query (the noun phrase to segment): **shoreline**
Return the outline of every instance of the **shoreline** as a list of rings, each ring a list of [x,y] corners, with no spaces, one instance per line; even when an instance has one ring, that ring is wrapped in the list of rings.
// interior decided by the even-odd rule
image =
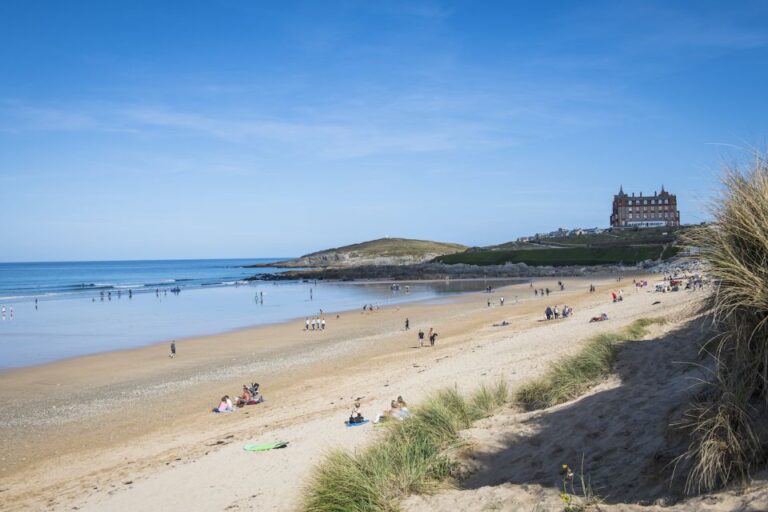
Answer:
[[[187,445],[203,446],[222,429],[233,431],[236,438],[252,437],[256,427],[260,433],[276,432],[296,421],[297,412],[303,421],[328,417],[328,407],[336,411],[360,394],[343,383],[363,376],[366,388],[373,376],[386,387],[397,382],[388,368],[398,368],[406,361],[416,361],[405,366],[406,374],[421,378],[435,363],[423,364],[439,354],[438,362],[477,339],[539,328],[541,323],[529,324],[531,317],[540,319],[544,302],[575,304],[577,312],[589,304],[604,302],[607,289],[618,287],[614,277],[600,279],[599,294],[586,294],[586,283],[590,278],[566,278],[566,292],[555,292],[549,301],[527,296],[528,282],[497,289],[491,299],[503,294],[509,299],[506,306],[485,307],[486,292],[469,292],[450,297],[448,303],[426,304],[428,300],[388,306],[374,313],[342,312],[324,331],[308,332],[291,323],[255,327],[228,334],[192,338],[181,344],[176,360],[168,359],[165,343],[14,370],[13,375],[0,374],[0,394],[3,404],[2,479],[4,487],[19,488],[19,493],[3,495],[23,502],[43,499],[59,492],[62,505],[90,493],[79,487],[73,491],[71,473],[99,474],[97,488],[114,481],[127,457],[140,474],[149,474],[169,462],[162,453],[178,452],[180,439]],[[267,402],[219,419],[208,412],[222,394],[232,394],[243,382],[260,381]],[[440,334],[437,348],[413,351],[416,331],[434,324]],[[44,392],[41,398],[36,393],[22,411],[9,408],[14,396],[27,396],[31,390]],[[30,474],[41,480],[37,488],[30,488],[24,478]],[[181,451],[198,461],[205,450],[193,449]],[[490,326],[502,319],[510,319],[510,327],[500,329]],[[402,322],[406,315],[411,319],[411,333],[403,331]],[[409,400],[417,398],[420,392],[401,391]],[[555,278],[537,283],[554,289]],[[511,302],[516,290],[521,299],[518,305]],[[117,441],[122,448],[113,453]],[[429,379],[430,386],[440,383]]]
[[[188,340],[212,336],[218,336],[237,333],[258,328],[303,321],[304,317],[300,315],[290,318],[212,331],[152,341],[140,345],[129,347],[108,349],[100,351],[70,356],[29,365],[5,367],[0,367],[0,376],[20,370],[53,365],[57,363],[113,353],[124,353],[151,347],[167,346],[173,340],[180,344]],[[396,307],[407,304],[426,303],[433,301],[441,301],[470,293],[477,293],[476,289],[471,291],[454,291],[447,293],[443,296],[425,297],[410,299],[404,296],[400,300],[380,307]],[[477,282],[482,281],[507,282],[511,284],[525,284],[533,278],[490,278],[486,279],[470,278],[463,279],[450,279],[449,282]],[[391,284],[391,281],[381,280],[362,280],[358,281],[325,281],[320,284],[346,285],[357,286]],[[425,280],[411,280],[407,283],[421,284],[442,283],[448,280],[434,279]],[[355,312],[354,309],[326,310],[327,315],[347,314]],[[62,300],[75,300],[75,297],[59,299],[52,299],[45,301]],[[192,293],[199,291],[196,287],[185,292]],[[224,284],[217,288],[226,288]],[[518,283],[510,283],[513,281],[521,281]],[[147,293],[154,293],[151,289]]]

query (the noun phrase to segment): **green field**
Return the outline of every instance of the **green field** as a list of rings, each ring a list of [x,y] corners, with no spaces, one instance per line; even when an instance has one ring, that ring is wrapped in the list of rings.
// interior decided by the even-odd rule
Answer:
[[[647,245],[645,246],[613,247],[581,247],[549,249],[523,250],[494,250],[478,249],[437,257],[436,261],[448,264],[493,265],[502,265],[506,263],[524,263],[531,266],[581,266],[607,264],[618,264],[633,265],[646,260],[666,259],[678,254],[678,247],[668,247],[660,245]]]

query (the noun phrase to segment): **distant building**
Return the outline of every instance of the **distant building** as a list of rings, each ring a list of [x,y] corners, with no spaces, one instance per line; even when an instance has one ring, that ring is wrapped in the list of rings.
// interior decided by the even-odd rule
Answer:
[[[618,194],[614,196],[612,213],[610,219],[610,226],[615,227],[649,227],[680,226],[680,213],[677,209],[676,196],[667,192],[662,185],[660,194],[655,192],[653,196],[643,196],[642,191],[637,197],[634,192],[630,195],[624,193],[622,186]]]

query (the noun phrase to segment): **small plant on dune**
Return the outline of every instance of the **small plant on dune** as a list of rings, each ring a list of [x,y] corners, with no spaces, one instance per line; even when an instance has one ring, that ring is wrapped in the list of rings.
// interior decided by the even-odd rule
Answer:
[[[376,511],[393,512],[398,510],[398,501],[408,494],[433,492],[454,474],[455,464],[450,457],[451,451],[461,445],[459,432],[471,425],[473,421],[489,415],[508,400],[509,395],[506,383],[500,382],[491,388],[482,385],[467,401],[455,387],[437,392],[415,409],[411,417],[404,421],[393,421],[378,441],[368,448],[353,454],[342,451],[330,452],[315,470],[306,491],[302,510],[306,512],[371,512]]]
[[[561,483],[561,487],[560,498],[564,505],[563,512],[584,512],[600,503],[600,499],[594,495],[590,484],[584,473],[584,461],[582,456],[580,476],[581,493],[576,492],[575,479],[575,474],[568,464],[563,464],[560,469]]]
[[[666,321],[660,318],[638,319],[624,330],[614,333],[606,333],[595,336],[575,355],[554,363],[549,371],[542,377],[529,382],[518,389],[515,395],[516,400],[528,409],[540,409],[563,403],[578,397],[609,374],[615,361],[618,348],[623,341],[640,339],[646,335],[650,326],[654,324],[662,324]]]
[[[683,424],[690,431],[691,441],[687,452],[679,459],[690,465],[686,485],[688,493],[711,490],[735,480],[746,485],[751,471],[764,465],[767,455],[764,429],[765,415],[768,410],[768,163],[765,157],[757,155],[748,172],[741,172],[736,169],[726,171],[722,196],[717,199],[712,208],[714,223],[696,228],[686,235],[683,240],[696,251],[691,256],[704,264],[715,285],[703,308],[712,314],[714,335],[704,349],[714,357],[715,378],[688,411]]]

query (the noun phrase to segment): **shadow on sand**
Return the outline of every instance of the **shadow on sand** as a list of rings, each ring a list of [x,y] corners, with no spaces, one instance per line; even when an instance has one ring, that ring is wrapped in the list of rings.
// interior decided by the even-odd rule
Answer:
[[[461,485],[467,490],[506,483],[521,484],[535,484],[557,488],[561,486],[560,467],[567,463],[577,473],[576,488],[579,493],[578,477],[583,457],[584,475],[590,480],[592,489],[606,503],[649,503],[664,496],[677,498],[682,494],[679,474],[671,484],[672,460],[683,450],[685,439],[681,432],[669,428],[670,422],[676,419],[694,391],[695,377],[702,377],[702,370],[687,363],[698,360],[699,341],[703,338],[701,318],[656,339],[626,343],[620,350],[615,370],[620,380],[619,386],[603,385],[595,392],[572,403],[547,410],[516,415],[513,422],[498,420],[493,446],[501,448],[491,452],[475,454],[476,471]]]

